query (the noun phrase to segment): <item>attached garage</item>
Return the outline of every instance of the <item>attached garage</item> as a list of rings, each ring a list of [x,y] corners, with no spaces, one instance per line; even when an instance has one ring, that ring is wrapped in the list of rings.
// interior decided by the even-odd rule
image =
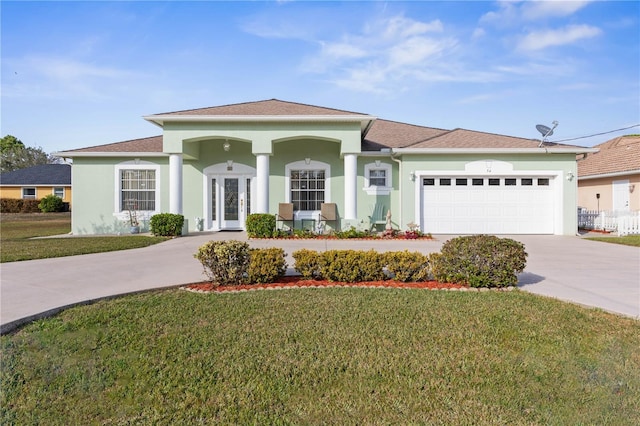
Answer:
[[[529,175],[507,176],[475,176],[471,175],[447,176],[423,176],[421,178],[421,188],[420,193],[423,231],[438,234],[553,234],[557,231],[554,226],[556,208],[553,176],[533,176]]]

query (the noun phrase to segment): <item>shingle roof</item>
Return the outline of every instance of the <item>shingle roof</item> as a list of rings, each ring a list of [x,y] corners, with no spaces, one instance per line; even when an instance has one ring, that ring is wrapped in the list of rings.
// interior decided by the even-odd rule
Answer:
[[[316,115],[364,115],[359,113],[298,103],[278,100],[279,99],[272,99],[260,101],[234,104],[172,112],[159,114],[155,114],[149,117],[158,116],[175,115],[226,116],[249,116],[253,115],[258,116],[262,115],[269,116],[288,115],[293,116]]]
[[[71,186],[71,166],[67,164],[47,164],[45,165],[39,165],[4,173],[0,175],[0,185],[52,185]]]
[[[457,129],[444,132],[429,139],[427,139],[411,145],[411,148],[537,148],[540,142],[534,139],[528,139],[509,136],[462,129]]]
[[[586,159],[578,161],[578,176],[581,177],[632,171],[638,171],[640,174],[640,136],[634,135],[617,137],[594,147],[601,150],[586,157]]]
[[[366,151],[374,150],[378,150],[382,148],[395,148],[406,147],[427,139],[446,133],[446,130],[402,123],[393,121],[377,119],[367,134],[363,143],[362,149]]]
[[[151,153],[156,152],[161,153],[163,148],[163,140],[161,135],[150,137],[101,145],[78,149],[71,151],[74,152],[104,152],[117,153],[121,152],[125,153],[130,152],[149,152]]]
[[[462,129],[446,130],[380,119],[376,119],[371,126],[362,143],[362,151],[377,151],[383,148],[535,148],[540,144],[538,140],[521,138]],[[153,117],[180,116],[297,116],[346,116],[353,115],[359,117],[367,115],[359,113],[272,99],[267,100],[180,111],[153,115],[146,117],[153,121]],[[162,153],[162,135],[140,139],[79,149],[70,152],[107,152],[120,153],[141,152]],[[546,144],[546,146],[557,147],[567,145]]]

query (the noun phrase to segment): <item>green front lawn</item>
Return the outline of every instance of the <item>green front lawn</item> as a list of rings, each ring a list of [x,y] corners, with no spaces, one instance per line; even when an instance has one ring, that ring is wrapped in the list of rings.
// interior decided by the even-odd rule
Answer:
[[[144,247],[161,242],[168,239],[163,237],[133,236],[86,237],[31,239],[34,237],[44,237],[68,234],[71,230],[70,213],[59,213],[41,214],[35,213],[33,214],[2,214],[0,221],[0,262],[7,262],[58,257],[121,250]]]
[[[596,241],[626,245],[640,247],[640,235],[629,235],[621,237],[589,237],[585,239]]]
[[[640,425],[640,322],[518,291],[477,293],[419,290],[332,288],[205,295],[173,290],[141,294],[70,309],[50,319],[33,322],[14,334],[0,337],[2,352],[0,424],[479,424],[593,424]]]

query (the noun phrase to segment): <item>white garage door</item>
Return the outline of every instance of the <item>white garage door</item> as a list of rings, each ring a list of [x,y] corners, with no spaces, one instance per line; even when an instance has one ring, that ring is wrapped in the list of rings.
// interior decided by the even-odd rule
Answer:
[[[545,177],[466,177],[422,177],[422,204],[423,218],[422,227],[424,232],[447,234],[554,234],[554,209],[552,185],[553,179]]]

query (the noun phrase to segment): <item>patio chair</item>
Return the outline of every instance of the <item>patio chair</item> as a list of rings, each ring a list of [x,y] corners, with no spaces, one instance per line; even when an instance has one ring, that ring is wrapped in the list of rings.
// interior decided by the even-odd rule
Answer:
[[[372,214],[369,216],[370,228],[372,230],[378,225],[386,225],[387,219],[386,221],[385,205],[380,203],[376,203],[372,210]]]
[[[292,229],[294,224],[294,208],[293,203],[279,203],[278,213],[276,215],[276,223],[281,221],[283,226],[287,222],[291,222],[292,224],[290,229]]]
[[[336,203],[321,203],[321,209],[320,213],[319,218],[318,230],[324,232],[326,222],[337,222],[338,219]],[[319,224],[322,223],[322,225]]]

